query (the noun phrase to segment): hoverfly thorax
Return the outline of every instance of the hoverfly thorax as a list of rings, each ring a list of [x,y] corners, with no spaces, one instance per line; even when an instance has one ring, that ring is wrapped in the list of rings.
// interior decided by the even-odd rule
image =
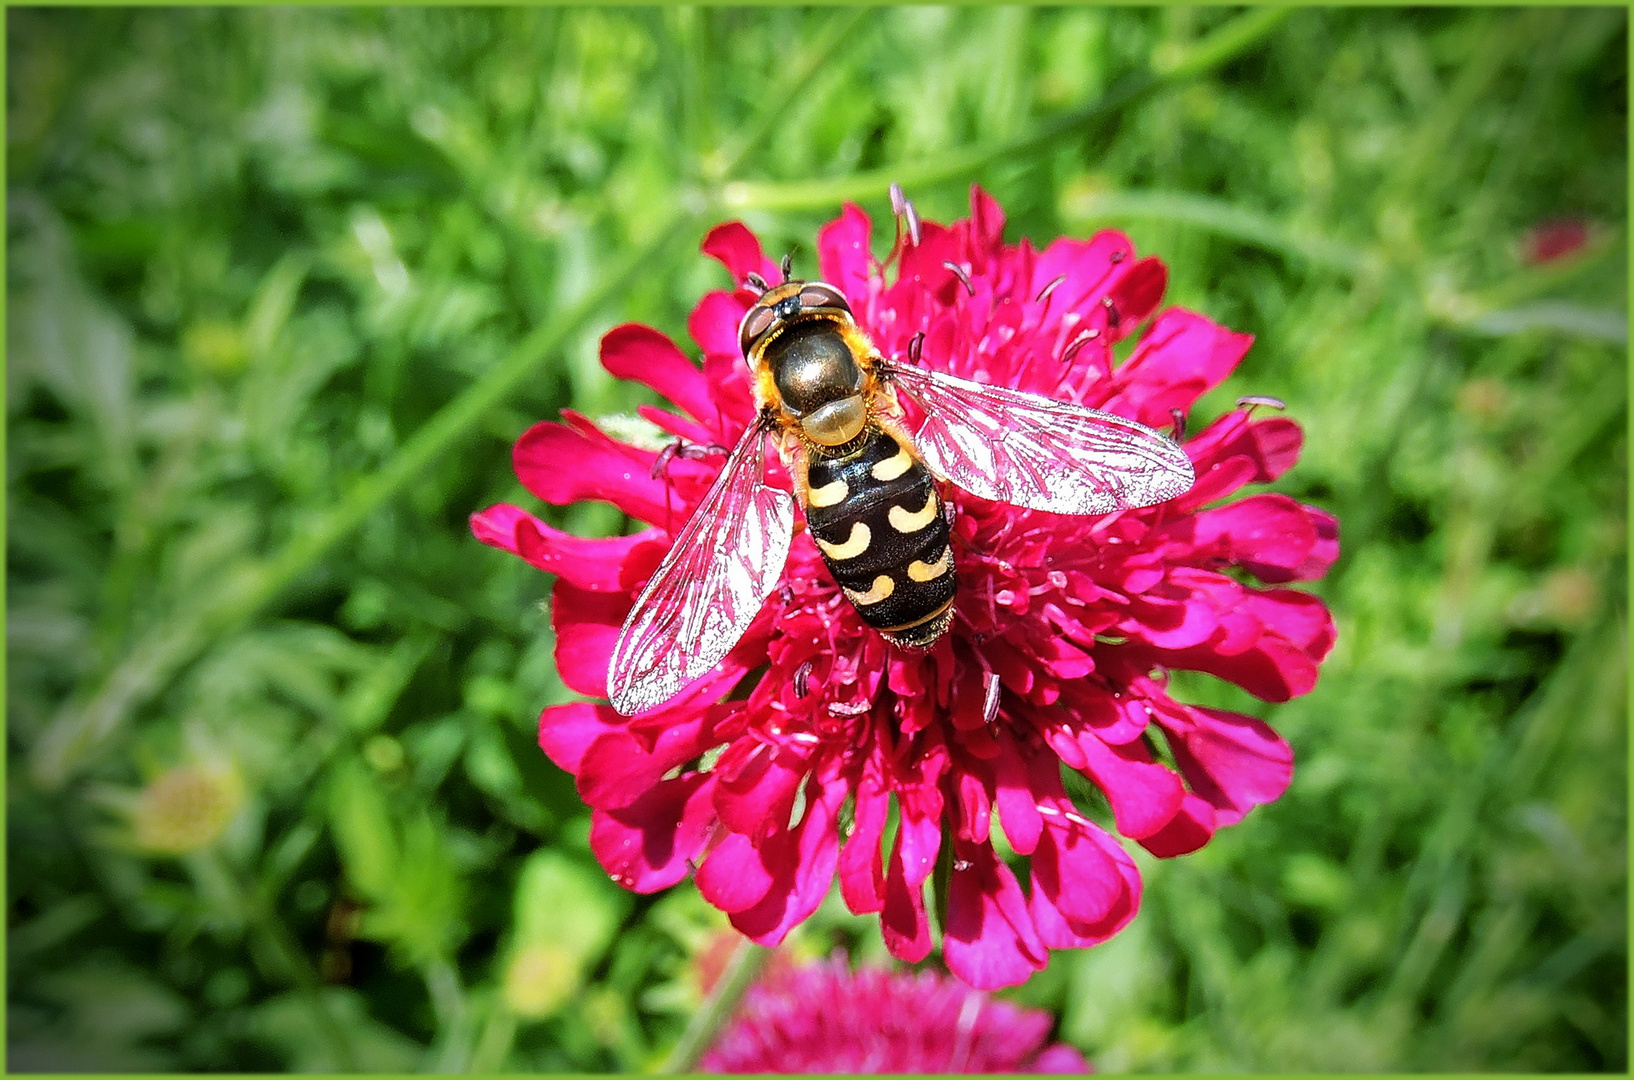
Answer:
[[[740,347],[756,381],[762,403],[772,408],[786,425],[817,445],[832,447],[850,444],[864,432],[869,419],[868,398],[872,385],[872,346],[856,327],[847,301],[834,287],[821,282],[790,281],[764,292],[740,323]]]

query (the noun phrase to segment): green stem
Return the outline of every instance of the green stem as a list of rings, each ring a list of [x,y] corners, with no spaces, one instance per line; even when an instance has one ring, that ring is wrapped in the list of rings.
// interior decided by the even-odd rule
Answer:
[[[727,209],[789,210],[828,207],[844,202],[882,196],[894,181],[905,189],[921,188],[972,174],[988,164],[1051,144],[1101,117],[1110,115],[1161,90],[1206,74],[1248,50],[1288,16],[1289,8],[1266,8],[1240,16],[1188,48],[1179,51],[1149,72],[1130,77],[1100,99],[1044,122],[1022,136],[1000,143],[971,147],[913,163],[902,163],[848,177],[787,183],[741,181],[723,185],[721,203]]]
[[[195,872],[202,873],[217,886],[232,892],[233,906],[244,918],[249,931],[260,938],[307,1005],[339,1071],[348,1072],[357,1070],[357,1060],[347,1032],[333,1013],[323,995],[323,983],[317,970],[263,892],[245,885],[214,848],[197,853],[193,861]]]
[[[694,1013],[680,1039],[658,1071],[667,1075],[691,1072],[712,1039],[727,1020],[754,979],[775,951],[758,945],[746,937],[740,940],[725,970],[702,1006]]]

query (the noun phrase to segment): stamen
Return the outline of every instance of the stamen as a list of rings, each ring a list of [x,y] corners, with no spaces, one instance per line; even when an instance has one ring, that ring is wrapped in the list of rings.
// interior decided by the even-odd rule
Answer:
[[[1048,300],[1051,295],[1062,283],[1066,281],[1068,275],[1062,274],[1047,283],[1035,297],[1035,303],[1043,303]]]
[[[920,362],[923,341],[925,337],[924,332],[916,332],[910,342],[908,348],[909,361],[917,366]]]
[[[803,699],[808,695],[809,689],[808,682],[813,666],[812,661],[806,660],[799,665],[793,677],[793,687],[795,695],[798,699]]]
[[[1110,253],[1109,260],[1112,265],[1118,265],[1125,259],[1126,253],[1120,250],[1115,250]]]
[[[997,717],[1001,692],[1001,684],[998,676],[990,671],[983,674],[984,694],[983,717],[985,724],[992,725]]]
[[[911,201],[904,200],[905,204],[905,216],[908,228],[908,233],[911,245],[917,247],[921,242],[921,225],[917,212]]]
[[[827,711],[831,716],[843,718],[851,718],[865,714],[871,710],[872,702],[861,701],[863,702],[830,702],[827,707]]]
[[[1108,324],[1109,329],[1117,329],[1121,322],[1121,316],[1116,307],[1111,297],[1104,297],[1102,302],[1107,312]]]
[[[1285,410],[1287,406],[1282,400],[1274,397],[1258,395],[1248,395],[1238,398],[1236,403],[1239,408],[1247,408],[1251,411],[1255,407],[1262,406],[1279,410]]]
[[[963,284],[969,296],[974,297],[975,293],[974,287],[968,272],[958,265],[950,261],[943,261],[942,266],[954,274]]]
[[[1067,347],[1062,354],[1061,363],[1070,363],[1076,353],[1086,345],[1100,336],[1100,331],[1092,327],[1081,332]]]
[[[764,279],[758,272],[750,271],[745,275],[745,282],[748,287],[763,295],[770,288]]]
[[[1184,439],[1186,428],[1186,415],[1180,407],[1171,407],[1169,411],[1173,420],[1173,429],[1171,437],[1177,443]]]

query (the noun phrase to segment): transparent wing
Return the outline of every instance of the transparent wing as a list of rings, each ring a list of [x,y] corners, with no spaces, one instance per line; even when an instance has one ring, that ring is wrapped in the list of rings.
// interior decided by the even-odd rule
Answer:
[[[721,472],[637,600],[622,629],[611,656],[608,684],[612,704],[623,715],[632,715],[665,702],[717,665],[745,633],[779,578],[787,556],[793,529],[793,497],[764,483],[765,423],[757,420],[737,443]]]
[[[1009,388],[977,383],[937,372],[892,363],[885,371],[890,381],[920,405],[926,417],[914,440],[928,467],[956,485],[978,496],[1026,508],[1063,514],[1088,515],[1157,504],[1189,490],[1195,478],[1190,460],[1180,446],[1145,426],[1113,414]]]

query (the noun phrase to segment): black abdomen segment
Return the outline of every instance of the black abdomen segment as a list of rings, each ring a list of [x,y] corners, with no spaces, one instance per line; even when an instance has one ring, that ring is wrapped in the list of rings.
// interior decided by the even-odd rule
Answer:
[[[921,463],[888,433],[871,429],[850,453],[835,456],[815,447],[808,457],[806,520],[828,567],[865,622],[899,644],[926,648],[939,637],[948,625],[955,580],[948,524],[931,476]]]

